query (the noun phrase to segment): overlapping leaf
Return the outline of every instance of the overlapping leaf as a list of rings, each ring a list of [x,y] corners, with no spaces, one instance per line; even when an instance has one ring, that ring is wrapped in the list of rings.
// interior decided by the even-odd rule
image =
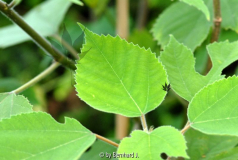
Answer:
[[[238,126],[237,128],[238,120],[238,98],[237,100],[238,92],[238,77],[234,76],[216,82],[204,88],[194,97],[189,105],[188,112],[188,117],[192,127],[205,133],[210,134],[229,135],[233,135],[238,136]]]
[[[32,112],[32,106],[29,102],[24,96],[20,95],[11,94],[7,93],[4,93],[0,94],[0,120],[11,117],[11,116],[23,113],[27,113]]]
[[[166,92],[162,90],[162,86],[167,82],[167,79],[165,71],[152,52],[139,47],[127,42],[119,37],[103,36],[105,35],[99,36],[84,28],[84,26],[80,25],[83,30],[85,30],[85,35],[86,43],[83,47],[82,52],[81,59],[78,63],[75,77],[76,79],[76,89],[80,98],[96,109],[107,112],[119,114],[130,117],[136,117],[146,113],[156,108],[163,100],[166,94]]]
[[[230,64],[238,59],[238,42],[229,43],[229,42],[214,43],[207,46],[208,54],[210,55],[212,63],[212,68],[209,73],[205,76],[201,75],[195,71],[194,67],[195,65],[195,61],[192,52],[187,47],[182,44],[178,43],[175,38],[171,36],[170,42],[165,48],[164,52],[161,53],[160,59],[165,67],[168,75],[168,78],[174,91],[186,100],[190,101],[199,90],[205,86],[212,83],[217,80],[221,79],[225,76],[221,76],[222,70]]]
[[[221,157],[219,156],[224,155],[225,152],[232,152],[233,148],[238,144],[238,137],[228,136],[224,136],[208,135],[200,132],[193,129],[189,129],[185,134],[185,138],[187,142],[187,146],[188,148],[187,152],[189,156],[191,159],[200,160],[212,160],[210,159],[218,160],[220,158],[214,159],[214,157]]]
[[[133,154],[134,152],[134,158],[118,158],[121,159],[135,159],[138,154],[139,159],[154,160],[162,160],[161,155],[162,153],[166,153],[168,156],[172,157],[176,157],[181,156],[179,157],[189,158],[186,153],[186,143],[182,134],[177,130],[171,127],[165,126],[161,127],[160,127],[149,133],[147,133],[143,131],[138,130],[132,132],[131,137],[123,139],[120,144],[117,153],[122,154],[124,153],[129,154]]]
[[[208,21],[209,19],[210,21],[210,14],[208,9],[203,0],[192,0],[194,1],[188,0],[179,0],[193,6],[202,11],[205,15]]]
[[[0,123],[0,155],[1,159],[14,159],[21,160],[25,159],[30,160],[36,159],[40,160],[53,159],[77,159],[95,140],[95,135],[81,125],[80,123],[73,119],[67,118],[65,120],[65,124],[60,124],[55,121],[51,116],[45,113],[41,112],[31,112],[33,113],[24,114],[13,116],[9,119],[3,119]]]
[[[28,12],[23,18],[28,24],[42,36],[49,36],[54,34],[57,32],[58,28],[64,17],[68,9],[72,3],[71,1],[75,2],[74,3],[80,4],[82,3],[78,0],[49,0],[47,1],[42,3]],[[0,29],[0,48],[3,48],[18,44],[31,39],[31,37],[22,30],[22,29],[15,25],[11,25]]]
[[[203,42],[206,38],[208,34],[210,28],[212,24],[212,22],[207,20],[203,13],[195,8],[181,2],[178,2],[172,5],[163,12],[156,21],[152,29],[152,32],[154,37],[163,48],[166,46],[169,41],[169,35],[172,34],[177,40],[193,50]],[[194,1],[190,2],[194,4]]]

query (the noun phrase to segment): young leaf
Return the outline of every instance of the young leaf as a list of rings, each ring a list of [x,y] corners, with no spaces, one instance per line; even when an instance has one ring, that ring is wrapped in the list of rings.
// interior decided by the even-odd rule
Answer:
[[[166,94],[167,93],[161,89],[163,84],[168,83],[165,71],[161,64],[152,52],[139,47],[127,42],[119,37],[111,37],[110,35],[106,36],[102,35],[100,36],[93,33],[80,24],[81,28],[85,31],[86,44],[83,46],[82,53],[86,53],[82,57],[80,61],[78,61],[76,73],[75,77],[76,81],[76,88],[79,97],[91,106],[96,109],[107,112],[119,114],[130,117],[138,117],[156,108],[163,100]]]
[[[147,133],[139,130],[135,131],[132,132],[131,137],[123,139],[120,144],[117,153],[120,154],[127,153],[125,154],[130,154],[134,153],[134,158],[118,158],[121,159],[134,159],[137,155],[139,159],[154,160],[162,160],[161,155],[162,153],[166,153],[168,156],[173,157],[179,157],[189,158],[187,155],[185,150],[187,149],[186,144],[186,143],[183,136],[179,131],[172,127],[167,126],[163,126],[156,129],[151,132]]]
[[[10,118],[11,116],[23,113],[27,113],[32,112],[32,106],[29,102],[24,96],[20,95],[11,94],[7,93],[1,93],[0,96],[0,120],[4,119],[5,118]]]
[[[237,97],[238,93],[238,77],[234,76],[216,82],[204,88],[199,92],[195,96],[189,105],[188,112],[188,117],[192,127],[200,131],[208,134],[229,135],[233,135],[238,136],[238,130],[237,126],[238,120],[238,112],[237,107],[238,101]]]
[[[3,159],[27,159],[31,160],[36,159],[40,159],[44,160],[49,159],[77,159],[88,147],[92,145],[95,140],[95,135],[85,128],[77,121],[73,119],[67,118],[65,120],[65,124],[61,124],[56,122],[49,114],[41,112],[31,112],[33,113],[24,114],[13,116],[9,119],[5,119],[0,122],[0,157]]]
[[[214,43],[207,46],[207,49],[212,61],[212,68],[209,73],[205,76],[201,75],[195,71],[195,61],[192,52],[187,47],[182,44],[178,43],[175,38],[171,36],[169,44],[165,48],[160,57],[160,59],[165,67],[167,72],[169,81],[174,91],[179,95],[190,102],[196,93],[205,86],[212,83],[217,80],[224,78],[221,74],[222,70],[230,64],[238,59],[238,41],[231,43],[227,42]]]
[[[172,34],[179,42],[184,44],[192,50],[196,50],[194,49],[201,44],[206,38],[209,32],[210,27],[212,26],[212,22],[207,21],[207,20],[202,12],[198,10],[193,7],[188,5],[181,2],[177,2],[172,5],[163,12],[156,21],[152,29],[152,32],[154,37],[162,47],[163,48],[166,46],[169,41],[169,35]]]
[[[186,3],[190,5],[195,7],[200,10],[204,13],[208,21],[209,19],[210,21],[210,14],[208,9],[203,0],[191,0],[193,1],[189,0],[179,0]]]
[[[227,136],[223,136],[209,135],[202,133],[193,129],[189,129],[185,134],[185,138],[187,142],[187,146],[188,148],[187,152],[189,156],[191,159],[200,160],[210,160],[217,156],[218,156],[234,148],[238,143],[238,137]],[[219,158],[215,159],[218,160],[218,159]]]

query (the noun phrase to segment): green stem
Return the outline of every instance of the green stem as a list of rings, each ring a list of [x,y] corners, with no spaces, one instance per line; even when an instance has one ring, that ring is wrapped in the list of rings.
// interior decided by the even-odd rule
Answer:
[[[34,41],[37,44],[50,54],[51,54],[54,59],[58,62],[65,66],[74,70],[76,69],[76,67],[73,61],[64,56],[61,52],[54,47],[43,37],[39,34],[32,28],[12,9],[6,3],[1,0],[0,1],[0,10],[3,14],[14,22],[28,34]]]
[[[97,134],[95,134],[96,137],[101,140],[116,147],[120,146],[116,143],[108,139]]]
[[[141,116],[141,120],[142,126],[144,131],[148,132],[148,129],[145,116],[143,113]]]
[[[25,90],[41,80],[42,79],[44,78],[57,68],[57,67],[61,65],[57,62],[54,62],[54,63],[41,73],[34,78],[30,80],[30,81],[16,89],[17,90],[13,90],[11,93],[13,93],[17,94]]]

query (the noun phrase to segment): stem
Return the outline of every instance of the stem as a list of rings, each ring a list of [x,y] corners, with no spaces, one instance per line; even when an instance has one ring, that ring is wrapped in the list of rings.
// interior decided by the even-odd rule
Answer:
[[[55,60],[65,66],[74,70],[76,69],[76,67],[73,61],[64,56],[61,52],[52,46],[45,38],[40,35],[23,20],[13,9],[9,8],[7,4],[1,0],[0,1],[0,11],[7,17],[14,22],[28,34],[34,41],[37,44],[50,54],[52,55]]]
[[[213,0],[214,16],[214,27],[212,35],[211,42],[212,43],[216,41],[218,41],[220,30],[222,19],[221,15],[220,0]]]
[[[145,116],[143,113],[141,116],[141,123],[144,131],[148,132],[148,129]]]
[[[211,39],[211,43],[215,42],[216,40],[217,42],[219,37],[221,25],[222,19],[221,15],[220,0],[213,0],[213,4],[214,16],[214,26]],[[210,70],[212,66],[212,63],[210,57],[208,58],[207,71],[206,69],[207,73],[210,71]]]
[[[117,147],[119,146],[120,145],[108,139],[97,134],[95,134],[96,137],[101,140],[116,147]]]
[[[17,90],[15,90],[10,93],[14,93],[17,94],[25,90],[41,80],[42,79],[44,78],[57,68],[60,64],[58,62],[54,62],[54,63],[41,73],[34,78],[30,80],[30,81],[16,89]]]
[[[138,4],[137,18],[137,22],[136,23],[137,29],[142,30],[145,26],[146,21],[148,12],[148,0],[140,0]]]
[[[118,35],[122,38],[127,38],[129,33],[129,0],[117,0],[116,3],[116,30]],[[117,139],[121,139],[128,135],[129,122],[129,118],[120,115],[116,115],[116,129],[115,134],[116,132],[116,137]]]
[[[183,134],[190,128],[190,123],[189,120],[181,131],[182,135]]]
[[[61,41],[63,46],[70,52],[73,57],[74,55],[74,58],[79,59],[77,51],[69,44],[62,38],[57,34],[56,34],[51,37],[53,37],[58,41],[60,42]]]

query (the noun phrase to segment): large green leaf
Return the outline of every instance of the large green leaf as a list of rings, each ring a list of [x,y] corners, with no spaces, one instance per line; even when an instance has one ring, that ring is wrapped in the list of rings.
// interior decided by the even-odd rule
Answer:
[[[221,3],[222,20],[222,23],[221,24],[223,28],[228,29],[228,28],[233,30],[237,32],[238,34],[238,5],[237,0],[233,0],[225,1],[227,0],[222,0]]]
[[[202,11],[205,15],[208,21],[209,19],[210,21],[210,14],[208,9],[203,0],[191,0],[193,1],[189,0],[179,0],[193,6]]]
[[[206,38],[208,34],[210,27],[212,24],[212,22],[209,22],[201,11],[198,10],[193,7],[188,5],[181,2],[177,2],[172,5],[163,12],[156,21],[152,29],[152,32],[155,39],[161,44],[163,49],[166,46],[169,41],[169,35],[171,34],[180,42],[184,44],[192,50],[193,50],[203,42]]]
[[[104,35],[99,36],[84,28],[84,26],[80,25],[83,30],[85,30],[85,35],[86,43],[83,47],[82,52],[81,59],[78,63],[75,77],[76,79],[76,89],[80,98],[96,109],[107,112],[119,114],[130,117],[136,117],[146,113],[156,108],[163,100],[166,94],[166,92],[162,90],[162,87],[167,81],[166,73],[161,64],[152,52],[139,47],[127,42],[119,37],[104,36]]]
[[[29,160],[38,159],[36,160],[59,159],[75,159],[79,157],[95,140],[95,135],[85,128],[77,121],[73,119],[67,118],[65,120],[65,124],[61,124],[56,122],[51,116],[45,113],[41,112],[31,112],[33,113],[24,114],[13,116],[9,119],[3,119],[0,123],[0,155],[1,159],[10,159],[21,160],[25,159]]]
[[[189,129],[185,134],[185,138],[187,142],[187,146],[188,148],[187,152],[189,156],[192,160],[210,160],[214,158],[215,157],[225,154],[223,153],[233,149],[238,143],[238,137],[226,136],[222,136],[208,135],[200,132],[193,129]],[[213,160],[219,160],[217,159],[219,158],[215,159]]]
[[[188,117],[192,127],[205,133],[209,134],[230,135],[234,135],[238,136],[238,130],[237,126],[238,120],[238,111],[237,107],[238,101],[237,97],[238,95],[238,77],[234,76],[227,79],[221,80],[209,85],[204,88],[194,97],[189,105],[188,112]]]
[[[238,59],[238,42],[229,43],[229,42],[214,43],[207,46],[207,49],[212,61],[212,68],[209,73],[205,76],[201,75],[195,71],[194,67],[195,65],[195,61],[192,52],[187,47],[182,44],[178,43],[175,38],[171,36],[170,42],[165,48],[164,52],[161,53],[160,59],[165,67],[167,72],[169,81],[174,91],[186,100],[190,101],[199,90],[205,86],[212,83],[217,80],[224,78],[221,74],[222,70],[230,64]]]
[[[77,2],[80,3],[79,1],[75,0],[49,0],[47,1],[42,3],[28,12],[23,18],[28,24],[42,36],[46,37],[54,34],[57,33],[58,28],[64,17],[64,16],[72,3],[71,1]],[[18,44],[31,39],[31,37],[27,34],[20,28],[16,25],[12,25],[0,29],[0,48],[3,48]]]
[[[187,155],[185,150],[187,149],[186,144],[186,143],[182,134],[177,130],[171,127],[167,126],[163,126],[158,128],[151,132],[147,133],[143,131],[138,130],[132,132],[131,137],[123,139],[120,144],[117,153],[120,154],[126,153],[127,154],[133,154],[134,152],[134,158],[118,158],[121,159],[134,159],[137,155],[140,159],[153,160],[162,160],[161,155],[162,153],[166,153],[168,156],[173,157],[182,157],[189,158]]]
[[[4,93],[0,94],[0,120],[11,117],[11,116],[23,113],[27,113],[32,112],[32,106],[29,102],[25,97],[21,95],[17,95],[8,93]]]

